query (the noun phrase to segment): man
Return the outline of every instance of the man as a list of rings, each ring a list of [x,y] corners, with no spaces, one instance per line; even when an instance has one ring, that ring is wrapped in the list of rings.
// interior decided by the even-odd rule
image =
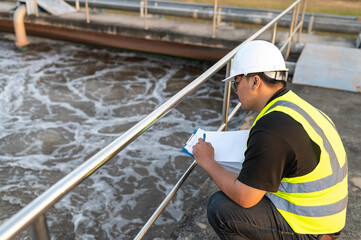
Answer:
[[[193,149],[193,153],[198,164],[208,172],[221,191],[214,194],[209,200],[207,211],[208,219],[218,236],[223,239],[336,239],[345,224],[347,201],[347,163],[346,154],[340,138],[331,120],[322,112],[309,104],[292,92],[286,89],[287,71],[283,57],[278,48],[268,42],[258,40],[244,43],[234,57],[230,77],[223,81],[232,81],[232,86],[238,96],[244,110],[251,110],[260,112],[251,129],[247,143],[244,162],[239,175],[226,170],[214,160],[214,151],[212,145],[200,139]]]

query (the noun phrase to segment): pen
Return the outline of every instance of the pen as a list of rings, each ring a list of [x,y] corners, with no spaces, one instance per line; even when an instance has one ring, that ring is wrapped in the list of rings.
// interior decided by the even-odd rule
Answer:
[[[204,142],[206,138],[206,134],[204,132],[203,136],[203,140]]]

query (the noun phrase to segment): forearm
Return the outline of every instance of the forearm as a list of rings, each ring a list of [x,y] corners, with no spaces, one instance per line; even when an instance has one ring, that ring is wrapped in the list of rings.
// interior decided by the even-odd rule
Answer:
[[[238,175],[237,174],[227,170],[220,165],[220,164],[215,161],[209,161],[207,165],[203,166],[202,166],[205,170],[210,176],[222,192],[224,193],[231,199],[238,204],[242,203],[240,202],[241,194],[240,196],[241,190],[239,186],[238,186],[237,182],[240,182],[237,179]]]
[[[262,198],[266,192],[265,191],[248,186],[237,180],[238,175],[223,168],[219,163],[217,163],[214,158],[214,150],[211,144],[205,142],[200,138],[199,141],[193,148],[193,153],[198,163],[211,177],[219,188],[223,192],[231,199],[236,203],[243,207],[248,208],[253,206],[259,202]]]

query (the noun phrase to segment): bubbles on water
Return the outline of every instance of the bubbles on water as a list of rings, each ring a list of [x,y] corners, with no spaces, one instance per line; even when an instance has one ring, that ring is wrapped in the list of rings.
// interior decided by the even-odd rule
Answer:
[[[10,217],[48,188],[134,125],[210,67],[211,64],[198,61],[81,45],[37,38],[30,39],[32,43],[27,52],[18,52],[13,46],[12,34],[1,34],[0,40],[0,207],[0,221]],[[223,87],[220,81],[224,74],[216,74],[211,80],[156,123],[126,148],[78,186],[47,212],[47,216],[52,239],[126,239],[133,238],[158,206],[190,164],[192,160],[179,151],[193,130],[200,127],[214,131],[220,125]],[[191,202],[205,176],[204,172],[196,170],[190,177],[157,221],[146,238],[165,238],[174,225],[181,217],[187,203]]]

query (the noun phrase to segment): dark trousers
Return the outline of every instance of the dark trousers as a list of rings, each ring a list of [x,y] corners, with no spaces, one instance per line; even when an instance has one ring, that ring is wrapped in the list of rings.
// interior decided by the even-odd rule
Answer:
[[[258,204],[250,208],[244,208],[235,203],[222,192],[217,192],[211,196],[208,202],[207,211],[208,221],[218,236],[222,239],[229,239],[233,240],[237,239],[264,240],[275,239],[296,240],[321,239],[322,235],[313,235],[299,234],[295,233],[275,207],[266,195]]]

